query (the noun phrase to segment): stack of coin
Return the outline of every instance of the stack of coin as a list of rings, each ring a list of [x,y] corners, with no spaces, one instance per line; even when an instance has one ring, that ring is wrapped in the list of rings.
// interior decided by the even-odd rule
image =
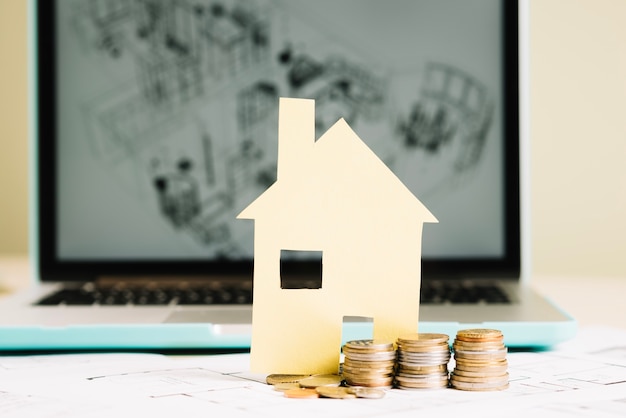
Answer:
[[[458,331],[453,346],[456,365],[450,377],[451,386],[459,390],[478,391],[501,390],[508,388],[507,358],[507,349],[503,342],[502,331],[490,329],[468,329]]]
[[[376,340],[354,340],[348,342],[343,346],[344,360],[342,371],[343,376],[346,382],[350,386],[356,386],[386,388],[391,388],[393,381],[393,376],[396,353],[392,342]]]
[[[397,341],[398,348],[397,355],[397,365],[395,379],[395,386],[402,389],[443,388],[448,387],[448,363],[450,359],[449,338],[447,334],[421,333],[414,333],[399,337]]]

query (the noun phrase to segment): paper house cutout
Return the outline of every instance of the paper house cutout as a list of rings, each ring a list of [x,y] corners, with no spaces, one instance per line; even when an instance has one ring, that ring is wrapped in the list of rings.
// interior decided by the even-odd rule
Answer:
[[[422,223],[438,221],[381,160],[372,152],[342,118],[315,141],[315,104],[314,100],[281,98],[279,110],[279,132],[277,181],[238,215],[238,219],[254,219],[254,264],[253,325],[251,347],[251,368],[252,372],[305,374],[312,373],[336,373],[339,362],[343,316],[373,317],[373,338],[395,340],[400,334],[417,331],[418,324],[421,266]],[[282,289],[280,277],[281,250],[322,251],[322,283],[320,289]]]

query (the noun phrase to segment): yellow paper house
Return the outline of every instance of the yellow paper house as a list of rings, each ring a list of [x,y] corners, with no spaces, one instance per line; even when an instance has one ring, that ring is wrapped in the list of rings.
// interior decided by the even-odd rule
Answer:
[[[255,372],[304,374],[313,373],[336,373],[339,362],[343,316],[373,317],[374,338],[395,340],[401,333],[417,332],[419,307],[422,229],[425,222],[438,222],[425,207],[363,142],[342,118],[316,141],[315,136],[315,104],[314,100],[280,98],[277,181],[238,215],[238,219],[255,219],[254,256],[253,325],[251,349],[251,370]],[[319,289],[281,289],[281,250],[306,251],[322,251],[322,283]]]

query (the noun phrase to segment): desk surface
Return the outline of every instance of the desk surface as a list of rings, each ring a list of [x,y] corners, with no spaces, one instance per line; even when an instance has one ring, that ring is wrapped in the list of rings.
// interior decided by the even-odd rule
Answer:
[[[382,400],[288,399],[265,383],[265,375],[249,373],[249,354],[178,356],[134,353],[66,354],[35,356],[0,356],[0,417],[56,416],[73,417],[100,417],[137,415],[155,417],[171,417],[184,413],[187,418],[212,416],[267,417],[288,416],[309,417],[374,417],[457,416],[481,418],[503,416],[526,417],[536,415],[591,417],[626,417],[626,331],[622,301],[625,290],[625,280],[613,279],[577,280],[542,276],[534,286],[579,319],[581,330],[575,339],[543,352],[523,352],[512,350],[507,354],[509,381],[508,390],[493,392],[470,392],[451,389],[429,390],[388,390]],[[0,285],[6,293],[27,286],[30,271],[26,257],[0,257]],[[620,328],[595,327],[591,325],[614,325]],[[451,371],[455,364],[453,358],[447,366]]]
[[[532,287],[542,294],[547,296],[576,319],[580,327],[591,326],[610,326],[626,330],[626,277],[578,277],[574,278],[554,276],[539,276],[532,279]],[[31,271],[27,256],[0,256],[0,296],[27,286]]]

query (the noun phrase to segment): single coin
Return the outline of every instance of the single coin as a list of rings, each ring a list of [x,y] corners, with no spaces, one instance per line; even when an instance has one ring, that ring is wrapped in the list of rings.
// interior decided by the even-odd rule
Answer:
[[[384,379],[346,379],[347,384],[351,386],[356,386],[373,387],[380,388],[391,387],[393,381],[393,377],[389,377]]]
[[[506,364],[501,366],[471,366],[457,363],[454,369],[455,371],[477,373],[503,373],[507,371],[508,367]]]
[[[360,368],[344,367],[342,371],[343,373],[360,374],[386,374],[394,371],[394,367],[370,369],[366,368]]]
[[[274,390],[282,392],[293,389],[298,389],[302,387],[296,382],[286,382],[284,383],[277,383],[273,385]]]
[[[307,398],[318,398],[319,396],[315,389],[305,388],[300,388],[298,389],[291,389],[284,392],[284,396],[290,398],[306,399]]]
[[[439,343],[445,343],[449,340],[449,336],[445,334],[433,333],[412,333],[403,335],[398,338],[398,344],[415,345],[423,345],[421,344],[429,345]]]
[[[505,390],[510,386],[508,382],[504,384],[500,383],[476,383],[456,382],[451,380],[450,382],[452,387],[456,389],[462,390],[473,391],[486,391]]]
[[[347,355],[350,354],[364,355],[389,354],[395,352],[395,348],[391,347],[384,349],[366,349],[352,348],[345,346],[342,348],[342,352]]]
[[[396,357],[400,361],[413,361],[418,362],[424,360],[428,361],[437,359],[441,359],[443,364],[443,362],[447,362],[451,357],[451,352],[434,352],[429,354],[421,353],[401,353]]]
[[[457,376],[469,377],[478,378],[487,378],[504,376],[506,369],[502,370],[494,370],[472,371],[467,371],[456,368],[455,367],[454,374]]]
[[[362,378],[385,377],[392,376],[395,370],[388,370],[381,372],[372,372],[362,371],[356,372],[348,370],[344,370],[342,374],[345,378]]]
[[[455,341],[453,344],[453,349],[456,350],[478,351],[502,349],[506,347],[501,341],[495,342],[471,342]]]
[[[393,374],[389,374],[384,376],[378,375],[358,375],[360,376],[353,375],[345,376],[347,384],[354,386],[360,386],[354,383],[355,381],[368,382],[372,383],[377,382],[385,382],[389,380],[393,379]],[[364,385],[365,386],[372,386],[372,384]]]
[[[450,351],[449,345],[445,343],[441,344],[437,344],[426,346],[416,346],[398,345],[398,351],[403,352],[415,352],[422,353],[442,351]]]
[[[486,341],[497,340],[503,338],[503,334],[500,330],[490,329],[466,329],[464,330],[458,330],[456,337],[457,339],[463,341]]]
[[[455,381],[471,383],[476,383],[499,382],[504,381],[508,382],[509,374],[505,373],[500,375],[489,377],[472,377],[464,376],[456,374],[456,372],[452,372],[450,375],[450,379]]]
[[[459,363],[463,365],[479,367],[500,366],[504,366],[508,364],[507,361],[506,356],[487,357],[487,356],[480,358],[481,357],[471,358],[467,358],[463,356],[458,356],[454,356],[457,364]]]
[[[428,367],[446,365],[448,364],[448,360],[443,361],[435,359],[436,360],[424,360],[417,362],[418,361],[399,360],[398,363],[399,366],[412,368],[417,367]]]
[[[479,351],[480,350],[454,350],[455,354],[459,353],[473,356],[482,355],[502,354],[506,354],[508,352],[508,348],[506,346],[502,346],[500,347],[491,349],[491,348],[484,349]]]
[[[392,367],[395,363],[395,359],[386,360],[378,361],[366,361],[356,360],[346,357],[344,360],[343,367],[348,367],[381,368]]]
[[[348,388],[344,387],[334,387],[320,386],[315,389],[318,394],[323,397],[338,399],[352,399],[356,398],[356,395],[348,391]]]
[[[355,386],[351,386],[346,388],[350,393],[354,394],[357,398],[374,399],[379,399],[385,397],[385,391],[381,389],[370,387]]]
[[[427,359],[444,358],[448,359],[451,357],[451,353],[448,350],[443,352],[422,353],[406,352],[401,352],[397,355],[399,359]]]
[[[356,340],[348,341],[344,346],[348,348],[361,349],[367,349],[386,350],[393,349],[393,342],[385,340],[373,339],[366,339],[362,340]]]
[[[418,383],[412,382],[408,383],[401,383],[397,382],[396,387],[400,389],[418,390],[431,389],[440,389],[449,387],[448,381],[440,381],[442,382],[430,383],[432,382],[422,383]]]
[[[425,382],[429,381],[433,382],[437,382],[448,379],[448,374],[442,375],[444,374],[438,375],[426,375],[420,376],[410,375],[406,375],[395,375],[395,379],[400,382]]]
[[[371,348],[364,347],[362,348],[355,348],[344,346],[341,351],[345,354],[352,353],[361,355],[365,355],[381,353],[386,353],[395,351],[394,347],[392,346],[383,349]]]
[[[388,361],[393,360],[397,357],[394,351],[389,352],[384,352],[373,354],[352,354],[354,353],[347,354],[346,352],[344,362],[345,363],[347,358],[348,360],[367,361]]]
[[[322,386],[338,386],[342,383],[343,379],[340,375],[325,374],[327,375],[315,375],[304,378],[299,381],[300,386],[304,388],[314,388]]]
[[[462,352],[456,351],[454,357],[455,359],[459,360],[471,360],[477,362],[483,361],[484,362],[490,362],[496,360],[502,360],[506,359],[507,353],[505,352],[491,352],[493,353],[485,352],[478,353],[478,352],[473,353],[469,352]]]
[[[431,373],[447,371],[448,369],[447,364],[442,364],[431,366],[411,366],[400,364],[398,366],[398,370],[404,370],[419,373]]]
[[[302,379],[311,375],[306,375],[284,374],[271,374],[266,377],[267,384],[274,385],[278,383],[288,383],[297,382]]]

